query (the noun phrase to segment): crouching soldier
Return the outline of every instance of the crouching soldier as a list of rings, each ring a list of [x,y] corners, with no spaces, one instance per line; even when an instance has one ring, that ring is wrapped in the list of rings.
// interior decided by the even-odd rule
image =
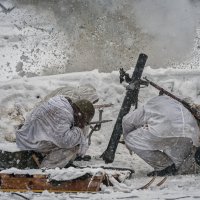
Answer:
[[[179,102],[167,96],[157,96],[148,101],[144,106],[128,113],[123,119],[123,135],[127,148],[135,153],[147,163],[154,168],[154,171],[148,174],[150,176],[159,176],[180,174],[191,173],[195,173],[196,165],[194,157],[196,149],[199,145],[200,137],[200,131],[196,120],[190,112]]]
[[[50,98],[49,100],[42,103],[34,109],[25,121],[24,125],[16,133],[16,144],[21,151],[12,153],[1,151],[0,155],[1,159],[0,164],[0,168],[8,168],[12,167],[23,168],[29,167],[30,168],[47,167],[45,168],[65,167],[69,162],[74,160],[78,156],[84,156],[88,148],[88,139],[83,130],[87,126],[94,116],[95,112],[93,105],[90,101],[82,99],[74,103],[68,98],[60,95]],[[34,158],[39,160],[32,159]]]

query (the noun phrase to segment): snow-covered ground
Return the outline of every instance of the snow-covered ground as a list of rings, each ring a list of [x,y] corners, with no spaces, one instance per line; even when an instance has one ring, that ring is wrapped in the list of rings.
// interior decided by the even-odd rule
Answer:
[[[77,86],[87,83],[91,84],[95,87],[100,98],[99,104],[110,103],[115,104],[111,107],[105,108],[103,114],[103,119],[112,119],[112,122],[104,124],[99,132],[94,133],[92,139],[92,143],[87,153],[92,156],[92,160],[88,162],[75,162],[75,164],[83,166],[100,166],[106,164],[99,157],[106,149],[113,127],[124,97],[126,84],[119,84],[119,71],[113,71],[109,73],[102,73],[96,70],[64,74],[58,74],[67,70],[66,66],[71,57],[73,48],[67,41],[67,36],[61,31],[57,31],[52,11],[40,13],[40,20],[41,24],[36,24],[38,12],[29,6],[25,6],[30,10],[16,8],[8,15],[0,11],[0,25],[1,29],[0,36],[0,56],[1,60],[0,69],[0,146],[11,150],[15,150],[14,145],[8,143],[5,138],[15,131],[16,127],[22,119],[19,118],[21,113],[25,115],[40,101],[48,94],[56,88],[68,85]],[[160,178],[147,190],[136,190],[140,187],[147,183],[150,179],[145,175],[153,169],[134,154],[130,155],[128,151],[123,144],[119,144],[114,162],[105,166],[125,167],[134,169],[135,173],[132,178],[124,183],[114,187],[103,187],[101,192],[97,193],[64,194],[54,194],[45,191],[41,194],[37,194],[29,192],[22,195],[33,200],[38,200],[57,199],[61,200],[68,199],[131,199],[135,198],[140,199],[200,199],[200,175],[193,175],[168,177],[166,181],[160,188],[155,185]],[[200,31],[197,29],[196,39],[194,45],[194,50],[186,61],[180,64],[175,64],[171,67],[165,68],[154,69],[148,66],[145,68],[143,76],[146,76],[157,83],[161,86],[178,95],[192,98],[195,103],[200,103]],[[141,89],[139,97],[139,105],[143,104],[150,98],[158,94],[158,91],[150,87]],[[21,199],[21,197],[8,193],[0,192],[0,199]],[[51,24],[45,24],[45,19],[48,15]],[[6,3],[3,1],[7,8],[12,8],[12,4]],[[137,60],[131,60],[132,67]],[[128,71],[131,75],[133,68]],[[94,116],[97,120],[98,113]],[[45,74],[47,76],[37,76]],[[56,74],[58,75],[47,75],[49,74]],[[31,14],[27,11],[31,10]]]
[[[99,73],[97,69],[92,71],[49,76],[43,76],[28,78],[19,78],[1,82],[0,91],[0,104],[1,116],[0,127],[1,145],[5,146],[7,142],[4,135],[14,131],[14,128],[17,123],[17,115],[16,111],[21,109],[25,113],[35,105],[39,101],[53,90],[59,87],[67,85],[79,86],[84,83],[90,83],[94,85],[100,98],[100,103],[114,103],[113,107],[105,108],[103,115],[104,119],[114,119],[111,123],[104,124],[99,132],[95,132],[92,138],[92,143],[87,154],[92,155],[92,160],[88,162],[78,161],[75,164],[83,166],[100,166],[104,164],[103,160],[99,158],[107,146],[114,124],[125,94],[125,84],[121,85],[119,82],[119,74],[116,70],[111,73]],[[128,151],[123,144],[119,144],[116,155],[115,161],[107,166],[127,167],[135,170],[135,173],[131,179],[125,181],[125,186],[103,188],[103,192],[96,194],[51,194],[47,192],[40,194],[27,193],[26,196],[32,199],[72,199],[79,198],[102,199],[119,199],[136,197],[142,199],[158,199],[191,198],[200,198],[199,190],[200,182],[200,176],[196,175],[169,177],[161,187],[154,186],[156,182],[150,189],[141,191],[136,189],[142,186],[151,179],[145,175],[153,169],[135,155],[130,155]],[[158,83],[160,85],[178,95],[188,96],[192,98],[196,103],[200,103],[200,85],[199,81],[200,73],[200,69],[175,69],[171,68],[163,69],[153,69],[147,66],[144,71],[144,75]],[[150,87],[141,89],[139,99],[140,105],[150,98],[158,94],[158,91]],[[1,199],[12,198],[14,199],[19,198],[8,193],[0,193]],[[133,70],[132,68],[129,72],[130,74]],[[94,117],[97,118],[98,114]]]

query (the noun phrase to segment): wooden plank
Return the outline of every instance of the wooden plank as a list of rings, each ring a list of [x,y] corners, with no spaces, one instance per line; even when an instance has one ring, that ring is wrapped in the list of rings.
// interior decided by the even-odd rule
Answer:
[[[104,179],[104,175],[98,176],[93,176],[95,177],[90,176],[86,178],[81,178],[81,177],[77,179],[68,181],[49,181],[47,175],[36,175],[16,174],[17,175],[11,174],[0,174],[1,183],[0,187],[0,191],[13,192],[19,191],[20,192],[25,192],[29,191],[36,192],[44,192],[42,191],[47,190],[50,192],[96,192],[100,190],[100,185]]]

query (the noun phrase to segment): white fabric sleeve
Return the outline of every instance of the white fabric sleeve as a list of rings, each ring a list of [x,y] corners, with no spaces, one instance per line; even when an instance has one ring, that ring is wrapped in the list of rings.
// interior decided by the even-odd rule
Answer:
[[[80,156],[84,156],[86,153],[89,147],[88,140],[89,139],[85,139],[84,142],[83,140],[79,147],[78,155]]]
[[[126,115],[123,118],[122,122],[123,134],[125,138],[129,132],[130,134],[130,132],[135,130],[136,129],[141,127],[145,124],[144,115],[144,108],[143,106],[135,110],[131,111]]]
[[[89,134],[89,126],[85,126],[82,130],[85,137],[83,141],[82,139],[82,142],[79,147],[79,150],[78,155],[80,156],[84,156],[86,153],[89,147],[89,136],[88,138]]]
[[[60,139],[56,140],[57,144],[56,145],[61,148],[68,148],[66,149],[72,148],[78,145],[80,145],[85,142],[85,137],[83,133],[82,129],[81,129],[78,127],[75,127],[71,128],[70,130],[70,128],[62,135]]]

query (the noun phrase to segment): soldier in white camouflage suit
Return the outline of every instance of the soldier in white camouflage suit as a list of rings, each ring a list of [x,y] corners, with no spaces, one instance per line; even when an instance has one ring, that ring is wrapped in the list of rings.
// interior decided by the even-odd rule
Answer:
[[[75,103],[71,102],[71,100],[66,98],[63,96],[56,96],[51,98],[47,101],[42,103],[41,105],[34,109],[25,122],[21,129],[16,132],[16,142],[19,149],[24,150],[30,150],[35,151],[41,153],[45,156],[42,162],[40,167],[54,168],[57,167],[65,167],[69,161],[73,160],[79,155],[84,156],[88,147],[87,135],[85,135],[83,130],[88,124],[94,116],[95,110],[91,102],[87,100],[79,100]]]
[[[16,133],[16,141],[17,145],[21,151],[12,153],[1,151],[0,154],[1,161],[0,162],[0,168],[7,168],[11,167],[24,168],[28,167],[32,168],[36,168],[38,167],[32,159],[33,153],[37,155],[41,162],[40,167],[52,168],[59,167],[65,167],[69,162],[74,160],[78,156],[84,156],[88,148],[88,124],[93,117],[95,111],[92,103],[97,102],[98,98],[96,91],[91,85],[80,86],[79,90],[72,91],[71,89],[63,87],[56,90],[46,97],[44,101],[37,105],[26,119],[24,124]],[[88,99],[82,99],[82,97],[86,98]]]
[[[194,173],[195,167],[194,155],[197,147],[200,145],[200,130],[196,120],[192,114],[179,102],[167,96],[158,96],[151,99],[143,106],[133,111],[130,111],[123,119],[123,135],[127,148],[135,153],[147,163],[154,168],[154,171],[148,174],[150,176],[158,175],[159,176],[189,173]]]

